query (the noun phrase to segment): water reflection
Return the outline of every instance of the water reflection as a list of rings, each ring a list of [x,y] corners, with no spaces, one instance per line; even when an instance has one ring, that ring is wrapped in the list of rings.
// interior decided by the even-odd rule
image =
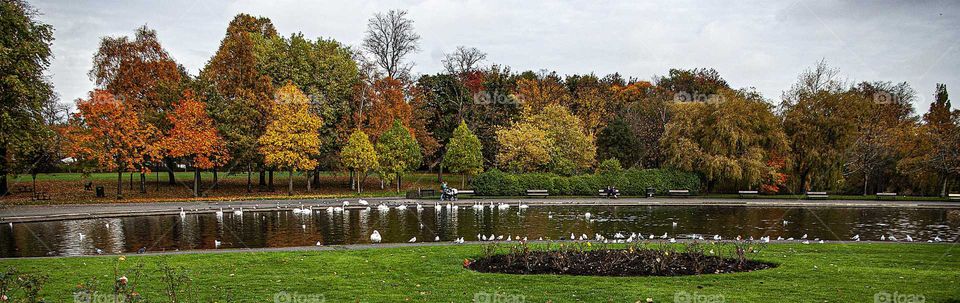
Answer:
[[[92,255],[98,253],[129,253],[144,248],[151,251],[161,251],[217,248],[215,242],[221,241],[219,248],[252,248],[367,243],[372,230],[379,230],[385,242],[405,242],[412,237],[428,241],[451,241],[461,236],[473,242],[478,234],[553,239],[583,234],[591,235],[598,233],[610,237],[617,232],[661,235],[667,232],[671,237],[686,238],[693,234],[753,237],[769,236],[789,238],[809,234],[811,239],[846,240],[858,234],[865,240],[877,240],[883,235],[904,238],[907,234],[922,242],[937,236],[946,241],[957,241],[959,222],[942,209],[827,208],[769,208],[717,206],[550,206],[519,208],[514,205],[509,208],[433,205],[423,207],[389,208],[317,209],[303,213],[288,211],[205,214],[112,218],[15,224],[0,226],[0,256]]]

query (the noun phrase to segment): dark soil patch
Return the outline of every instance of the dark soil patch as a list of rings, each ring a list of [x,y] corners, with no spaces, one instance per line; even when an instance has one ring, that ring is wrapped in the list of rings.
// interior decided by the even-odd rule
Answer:
[[[636,250],[616,249],[582,251],[570,250],[548,251],[533,251],[494,255],[473,261],[466,261],[465,266],[471,270],[488,273],[527,274],[550,274],[592,276],[676,276],[723,273],[746,272],[777,267],[774,263],[734,259],[696,253],[679,252],[647,249]]]

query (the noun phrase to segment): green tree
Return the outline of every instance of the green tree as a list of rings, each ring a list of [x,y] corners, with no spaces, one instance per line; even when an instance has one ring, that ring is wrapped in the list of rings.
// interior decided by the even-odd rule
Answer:
[[[482,146],[480,140],[470,131],[465,122],[461,121],[459,125],[454,131],[452,137],[447,145],[447,150],[443,160],[443,166],[447,167],[451,172],[464,174],[463,185],[465,188],[466,179],[471,176],[481,173],[483,170],[483,165]]]
[[[369,171],[378,169],[379,165],[378,157],[374,147],[366,133],[361,130],[355,130],[350,136],[346,144],[343,148],[340,154],[341,161],[345,167],[352,170],[356,174],[352,177],[351,182],[356,184],[357,193],[362,192],[362,185]]]
[[[540,113],[526,116],[523,120],[513,124],[511,127],[502,129],[497,132],[498,143],[501,145],[497,160],[502,166],[513,171],[548,171],[568,175],[590,168],[595,163],[596,149],[593,136],[587,134],[579,118],[573,115],[564,106],[554,104],[545,106]]]
[[[289,169],[289,183],[288,194],[292,196],[293,188],[293,177],[296,170],[305,171],[314,169],[318,162],[313,158],[319,153],[320,139],[317,130],[322,124],[322,120],[309,111],[309,103],[307,97],[294,85],[289,83],[277,91],[276,104],[272,107],[271,116],[271,121],[258,141],[260,145],[259,151],[263,155],[265,164],[273,167]],[[308,190],[310,190],[310,183],[308,178]]]
[[[400,189],[402,176],[405,173],[413,170],[421,164],[422,156],[419,144],[409,130],[401,124],[400,120],[395,120],[392,127],[379,136],[375,147],[380,163],[380,171],[381,176],[385,182],[391,182],[396,177],[397,193]]]
[[[0,30],[4,33],[0,39],[0,102],[0,197],[8,193],[7,177],[11,155],[19,151],[28,150],[48,134],[50,130],[43,125],[42,112],[44,104],[55,96],[50,83],[44,75],[44,70],[50,65],[51,52],[50,48],[53,37],[53,27],[37,20],[38,13],[25,1],[14,0],[0,2]]]

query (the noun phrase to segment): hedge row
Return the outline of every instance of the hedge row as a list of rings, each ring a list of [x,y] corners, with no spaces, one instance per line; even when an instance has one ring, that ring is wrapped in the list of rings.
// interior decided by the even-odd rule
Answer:
[[[694,173],[668,169],[632,169],[594,174],[579,175],[567,177],[549,173],[510,174],[494,169],[476,176],[471,182],[472,188],[480,195],[493,196],[514,196],[523,195],[527,189],[547,189],[551,195],[575,195],[588,196],[597,195],[598,190],[612,185],[618,188],[623,195],[644,195],[647,188],[655,188],[658,194],[663,194],[672,189],[686,189],[696,194],[700,189],[700,178]]]

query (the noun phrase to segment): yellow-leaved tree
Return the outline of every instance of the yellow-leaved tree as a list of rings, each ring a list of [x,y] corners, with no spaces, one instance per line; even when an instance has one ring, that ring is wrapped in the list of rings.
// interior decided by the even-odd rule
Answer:
[[[292,83],[288,83],[277,91],[275,99],[276,104],[271,109],[270,121],[264,133],[259,139],[259,151],[264,157],[265,165],[288,170],[290,172],[288,194],[293,195],[293,176],[296,171],[309,171],[315,168],[318,163],[315,157],[319,152],[321,142],[318,131],[322,124],[322,119],[309,111],[310,104],[306,95]],[[310,189],[310,178],[308,178],[308,192]]]

